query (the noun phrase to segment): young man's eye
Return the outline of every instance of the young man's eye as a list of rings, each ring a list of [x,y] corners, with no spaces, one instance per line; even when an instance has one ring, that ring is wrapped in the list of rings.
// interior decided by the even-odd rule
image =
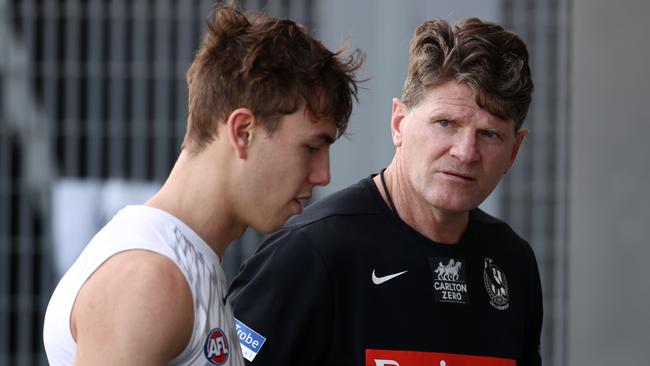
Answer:
[[[306,148],[308,154],[312,155],[318,152],[319,151],[319,147],[307,145]]]

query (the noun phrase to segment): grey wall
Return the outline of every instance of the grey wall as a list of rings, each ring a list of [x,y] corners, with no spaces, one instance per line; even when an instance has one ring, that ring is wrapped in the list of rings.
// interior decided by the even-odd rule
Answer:
[[[570,143],[569,262],[568,365],[647,365],[650,357],[650,275],[647,268],[650,257],[650,217],[647,212],[650,202],[650,154],[648,110],[649,101],[650,29],[647,17],[650,12],[650,3],[645,0],[630,0],[619,3],[603,0],[574,0],[572,12],[570,119],[572,125]]]

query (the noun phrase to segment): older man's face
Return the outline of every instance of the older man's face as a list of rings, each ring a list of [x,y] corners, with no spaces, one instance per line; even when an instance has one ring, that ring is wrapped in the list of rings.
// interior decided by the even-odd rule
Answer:
[[[467,211],[476,207],[492,192],[502,177],[512,165],[527,131],[514,131],[513,121],[508,121],[498,118],[476,104],[474,91],[467,86],[452,80],[429,91],[419,104],[409,109],[399,101],[393,101],[392,132],[393,140],[397,150],[396,156],[413,190],[417,195],[414,199],[425,203],[434,209],[458,213]]]

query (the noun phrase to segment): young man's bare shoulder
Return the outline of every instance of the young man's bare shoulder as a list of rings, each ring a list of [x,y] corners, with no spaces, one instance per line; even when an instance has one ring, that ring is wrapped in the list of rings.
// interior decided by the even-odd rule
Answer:
[[[87,356],[91,359],[100,356],[96,353],[107,353],[104,357],[115,356],[115,350],[122,350],[132,362],[140,355],[154,356],[164,362],[170,360],[181,352],[189,342],[193,325],[193,304],[191,290],[182,272],[168,257],[145,250],[130,250],[113,255],[95,271],[81,288],[74,304],[71,319],[71,329],[78,345],[78,358]]]

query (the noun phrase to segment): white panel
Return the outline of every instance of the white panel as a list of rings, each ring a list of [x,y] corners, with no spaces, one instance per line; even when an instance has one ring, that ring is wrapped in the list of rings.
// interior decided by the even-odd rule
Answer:
[[[137,182],[117,180],[110,180],[106,181],[82,179],[61,179],[52,185],[52,222],[53,250],[56,273],[59,279],[75,260],[92,237],[122,208],[127,205],[142,204],[158,190],[161,185],[153,182]]]

